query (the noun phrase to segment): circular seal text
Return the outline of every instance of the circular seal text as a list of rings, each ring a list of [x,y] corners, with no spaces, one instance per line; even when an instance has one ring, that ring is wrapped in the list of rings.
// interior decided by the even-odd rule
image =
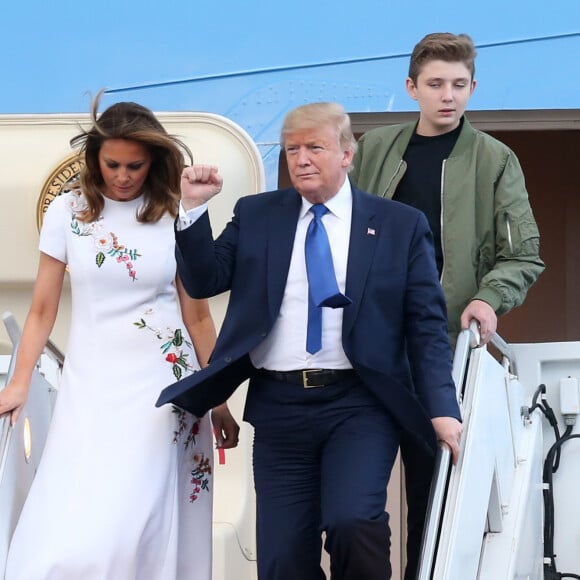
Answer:
[[[77,154],[73,154],[62,161],[52,172],[45,182],[42,188],[37,205],[37,227],[40,232],[45,212],[52,201],[58,196],[69,191],[78,186],[78,181],[84,162],[83,158]]]

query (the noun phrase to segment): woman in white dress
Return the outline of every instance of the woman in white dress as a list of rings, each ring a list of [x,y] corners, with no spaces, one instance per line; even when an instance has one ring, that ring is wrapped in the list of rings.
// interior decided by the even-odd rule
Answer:
[[[61,385],[43,457],[13,537],[7,561],[6,580],[210,580],[213,440],[209,416],[198,419],[176,408],[154,407],[160,389],[207,363],[216,337],[207,301],[189,299],[176,275],[173,224],[178,208],[180,179],[187,147],[167,133],[151,111],[135,103],[117,103],[97,117],[98,97],[92,107],[92,128],[71,140],[86,156],[79,189],[57,196],[46,212],[40,238],[40,263],[30,311],[25,323],[12,380],[0,394],[0,414],[10,413],[14,425],[26,401],[31,374],[54,324],[66,269],[70,275],[72,295],[72,321]],[[239,428],[225,405],[211,412],[219,448],[236,446]]]

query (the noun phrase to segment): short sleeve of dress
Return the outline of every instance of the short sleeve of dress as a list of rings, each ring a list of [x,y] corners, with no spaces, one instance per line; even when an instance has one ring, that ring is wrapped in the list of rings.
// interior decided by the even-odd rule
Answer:
[[[39,247],[40,251],[64,263],[67,263],[66,240],[66,228],[70,226],[71,216],[70,205],[66,198],[71,194],[64,194],[55,198],[48,207],[45,213],[41,230],[40,235]]]

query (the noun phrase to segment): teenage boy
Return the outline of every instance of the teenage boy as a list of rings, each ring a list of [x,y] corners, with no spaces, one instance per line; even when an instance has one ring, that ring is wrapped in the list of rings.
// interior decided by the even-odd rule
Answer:
[[[418,122],[382,127],[368,132],[360,138],[350,175],[352,182],[360,189],[416,207],[425,213],[433,234],[438,269],[447,304],[450,336],[453,345],[460,330],[468,327],[471,319],[479,323],[482,344],[487,343],[496,331],[497,317],[522,303],[528,290],[545,267],[539,256],[539,233],[529,203],[522,170],[514,152],[494,138],[473,128],[463,114],[476,85],[474,77],[476,51],[472,40],[467,34],[434,33],[426,36],[416,45],[412,53],[406,87],[410,97],[418,102],[420,113]],[[410,441],[403,441],[401,451],[405,472],[408,512],[407,563],[404,580],[416,578],[433,464],[433,460]]]

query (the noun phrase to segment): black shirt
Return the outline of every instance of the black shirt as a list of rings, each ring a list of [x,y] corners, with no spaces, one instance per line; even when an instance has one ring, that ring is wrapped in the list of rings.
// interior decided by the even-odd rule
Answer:
[[[448,158],[458,138],[463,122],[462,118],[460,125],[455,129],[445,134],[427,137],[419,135],[415,132],[410,141],[403,157],[407,165],[406,171],[394,194],[393,199],[421,210],[426,216],[434,238],[435,253],[438,270],[441,276],[443,264],[443,258],[441,238],[441,219],[442,167],[443,161]]]

